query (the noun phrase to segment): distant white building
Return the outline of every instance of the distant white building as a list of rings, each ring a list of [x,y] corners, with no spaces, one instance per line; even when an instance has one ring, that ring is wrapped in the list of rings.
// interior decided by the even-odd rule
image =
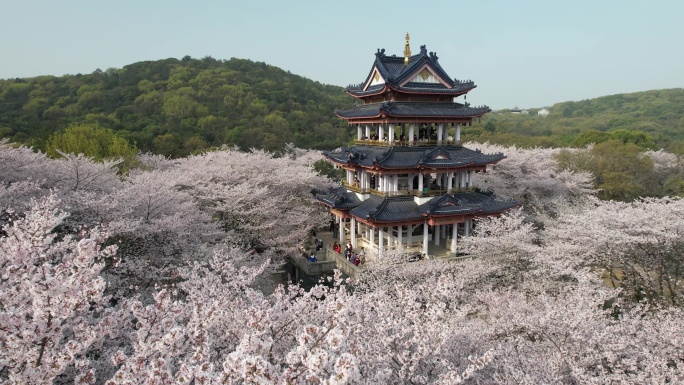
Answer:
[[[547,108],[543,108],[537,112],[537,115],[544,117],[545,117],[549,114],[549,110],[545,109]]]

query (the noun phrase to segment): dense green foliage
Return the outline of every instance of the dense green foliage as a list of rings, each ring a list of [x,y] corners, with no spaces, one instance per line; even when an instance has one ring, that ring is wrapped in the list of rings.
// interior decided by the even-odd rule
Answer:
[[[681,174],[681,167],[673,167],[665,173],[655,169],[653,160],[646,156],[642,156],[641,148],[632,143],[623,143],[618,140],[608,140],[594,146],[587,150],[573,151],[563,150],[556,157],[561,168],[576,171],[587,171],[593,175],[594,185],[600,198],[610,200],[631,201],[637,198],[647,196],[658,197],[681,194],[684,190],[679,191],[666,191],[666,183],[671,177]]]
[[[56,133],[51,135],[46,145],[47,154],[54,157],[59,155],[59,151],[76,154],[84,154],[96,160],[116,158],[133,158],[138,154],[138,149],[130,145],[128,141],[121,137],[116,135],[113,130],[109,129],[103,128],[96,124],[82,124],[69,126],[65,131]]]
[[[530,109],[528,114],[515,114],[505,110],[485,115],[481,121],[463,131],[465,139],[507,145],[515,145],[525,147],[583,147],[590,143],[598,143],[619,138],[624,143],[633,143],[644,149],[662,148],[675,153],[684,154],[684,89],[665,89],[627,94],[620,94],[573,102],[558,103],[549,108],[550,113],[546,117],[537,115],[538,109]]]
[[[324,85],[266,64],[242,59],[216,60],[210,57],[195,60],[186,55],[182,60],[170,59],[135,63],[119,69],[98,70],[87,75],[43,76],[24,79],[0,80],[0,136],[45,150],[52,135],[73,125],[92,124],[110,130],[140,150],[175,156],[182,156],[221,144],[236,145],[243,149],[260,148],[276,152],[289,142],[301,147],[314,148],[329,148],[347,143],[350,137],[346,124],[335,117],[334,110],[351,106],[353,100],[345,95],[341,87]]]

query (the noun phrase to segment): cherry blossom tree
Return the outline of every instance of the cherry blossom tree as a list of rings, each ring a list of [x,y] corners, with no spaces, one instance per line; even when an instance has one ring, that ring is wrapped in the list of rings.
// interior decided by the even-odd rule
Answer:
[[[5,236],[0,238],[0,267],[2,271],[0,278],[0,379],[11,384],[52,384],[54,379],[71,367],[81,369],[75,378],[75,383],[92,383],[95,373],[88,368],[85,353],[104,338],[115,334],[104,306],[109,299],[103,296],[105,282],[100,275],[106,260],[112,260],[115,251],[114,247],[104,248],[100,246],[106,234],[96,229],[82,233],[79,238],[66,237],[60,240],[52,231],[67,215],[58,209],[58,201],[52,195],[43,200],[35,202],[23,218],[19,218],[4,227]]]
[[[120,351],[113,359],[120,369],[106,384],[171,383],[333,383],[394,383],[408,381],[415,383],[459,383],[487,365],[492,357],[487,351],[469,357],[473,352],[461,350],[453,338],[464,338],[473,331],[461,325],[466,321],[467,310],[460,307],[449,308],[453,286],[437,284],[428,291],[402,285],[384,288],[364,294],[353,294],[336,276],[331,286],[319,285],[307,292],[297,287],[281,288],[267,296],[249,286],[264,267],[236,269],[230,262],[237,256],[217,255],[209,266],[196,265],[177,291],[165,290],[158,294],[153,305],[134,304],[132,309],[135,325],[136,344],[131,352]]]
[[[285,157],[275,159],[271,153],[255,150],[247,154],[233,149],[213,152],[186,158],[177,166],[185,185],[191,188],[191,194],[200,201],[203,208],[217,217],[227,231],[231,232],[247,246],[260,248],[275,247],[287,252],[295,251],[307,236],[310,228],[322,224],[325,218],[322,210],[314,203],[310,193],[311,188],[328,186],[330,182],[316,174],[308,164],[291,160]]]
[[[562,243],[574,257],[578,264],[594,264],[604,269],[611,284],[621,285],[636,299],[663,300],[676,304],[681,303],[682,287],[682,264],[681,257],[684,246],[682,235],[684,231],[684,200],[676,198],[650,198],[629,203],[594,200],[584,207],[577,207],[575,212],[560,216],[554,226],[545,231],[546,243]]]
[[[516,199],[520,201],[529,215],[554,214],[558,205],[593,194],[591,174],[584,172],[574,172],[560,167],[553,155],[560,150],[539,148],[529,149],[521,149],[514,147],[503,147],[489,144],[467,143],[467,146],[476,147],[487,153],[503,152],[507,158],[487,169],[487,173],[474,173],[474,185],[481,189],[492,191],[499,197],[511,199]]]
[[[321,154],[290,148],[279,159],[260,151],[246,153],[227,149],[176,160],[140,154],[140,168],[118,176],[114,164],[96,163],[85,157],[70,154],[57,159],[0,141],[0,158],[12,169],[0,168],[0,202],[6,224],[0,234],[0,383],[144,384],[281,383],[375,384],[382,383],[676,383],[684,381],[680,263],[684,202],[674,198],[640,200],[632,203],[604,202],[593,198],[586,174],[559,171],[552,150],[483,147],[484,152],[504,151],[509,157],[482,176],[479,185],[530,206],[478,221],[474,235],[458,244],[472,257],[458,262],[434,260],[407,263],[398,253],[386,252],[381,260],[369,262],[359,280],[352,282],[334,276],[307,291],[297,286],[278,286],[272,293],[259,290],[260,281],[289,250],[295,250],[325,215],[312,201],[309,189],[330,184],[310,167]],[[677,168],[677,161],[665,154],[653,153],[654,164]],[[600,280],[602,269],[612,274]]]

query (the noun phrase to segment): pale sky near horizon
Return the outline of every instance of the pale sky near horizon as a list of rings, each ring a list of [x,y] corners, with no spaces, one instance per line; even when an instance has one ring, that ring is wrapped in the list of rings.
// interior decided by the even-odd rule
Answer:
[[[518,107],[529,108],[548,106],[558,102],[655,89],[684,87],[684,2],[672,0],[635,1],[631,0],[582,0],[558,2],[536,0],[502,1],[383,1],[233,1],[120,0],[116,2],[88,0],[0,0],[0,79],[93,72],[97,69],[118,68],[137,62],[189,55],[198,59],[208,55],[218,59],[243,58],[267,63],[322,83],[343,86],[363,82],[371,68],[377,48],[386,48],[386,54],[403,55],[404,35],[410,32],[412,53],[418,53],[420,44],[437,53],[441,65],[452,78],[473,79],[478,87],[467,95],[472,105],[488,105],[494,109]]]

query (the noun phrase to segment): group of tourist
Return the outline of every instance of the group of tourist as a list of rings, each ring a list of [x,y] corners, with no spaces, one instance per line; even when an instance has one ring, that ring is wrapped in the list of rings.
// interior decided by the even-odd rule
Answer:
[[[356,266],[362,265],[365,261],[365,251],[362,246],[357,254],[354,250],[350,241],[345,247],[344,252],[344,256],[348,261]],[[338,253],[342,253],[341,245],[335,241],[333,245],[333,251]]]

